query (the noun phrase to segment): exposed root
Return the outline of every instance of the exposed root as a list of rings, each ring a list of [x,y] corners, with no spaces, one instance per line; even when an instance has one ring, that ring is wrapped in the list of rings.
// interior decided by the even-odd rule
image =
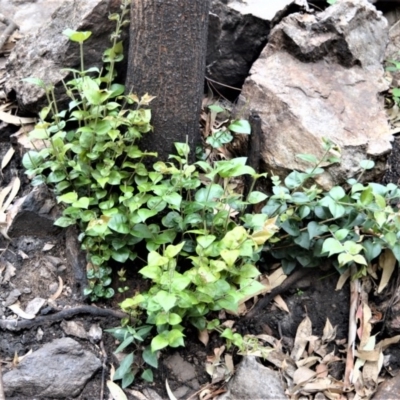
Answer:
[[[11,331],[19,331],[32,328],[46,324],[51,324],[62,320],[71,318],[76,315],[81,314],[88,314],[100,317],[108,317],[123,318],[128,316],[127,314],[120,311],[109,309],[105,309],[93,306],[82,306],[74,308],[67,309],[57,312],[57,313],[44,316],[39,316],[31,320],[0,320],[0,329]]]

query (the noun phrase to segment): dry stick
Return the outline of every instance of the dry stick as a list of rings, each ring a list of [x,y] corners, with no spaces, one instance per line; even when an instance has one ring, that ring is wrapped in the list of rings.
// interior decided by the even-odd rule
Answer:
[[[2,14],[0,14],[0,22],[1,22],[7,25],[7,27],[4,31],[0,36],[0,51],[9,37],[14,31],[14,30],[19,29],[18,25],[16,24],[11,20],[7,18]]]
[[[28,329],[48,323],[54,323],[62,320],[71,318],[76,315],[81,314],[89,314],[94,316],[105,317],[125,318],[129,316],[126,313],[116,310],[99,308],[94,306],[82,306],[74,308],[62,310],[56,313],[45,316],[39,316],[34,319],[30,320],[0,320],[0,329],[12,331],[19,331],[24,329]]]
[[[349,322],[348,341],[347,348],[346,365],[345,369],[344,384],[348,389],[351,385],[351,375],[353,371],[354,367],[354,358],[355,344],[357,329],[357,325],[356,316],[357,310],[359,303],[360,283],[359,279],[355,279],[350,281],[350,299]],[[356,274],[357,270],[355,264],[350,267],[350,275],[353,276]]]
[[[3,384],[2,372],[1,361],[0,359],[0,400],[6,400],[5,395]]]
[[[105,373],[107,358],[107,353],[104,347],[104,344],[102,340],[101,340],[100,344],[100,348],[102,353],[102,372],[101,383],[100,396],[100,400],[103,400],[104,398],[104,387],[105,377]]]

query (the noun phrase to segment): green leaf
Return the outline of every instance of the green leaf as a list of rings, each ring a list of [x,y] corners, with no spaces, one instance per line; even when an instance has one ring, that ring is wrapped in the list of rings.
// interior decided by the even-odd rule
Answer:
[[[195,200],[198,202],[205,203],[213,201],[218,200],[223,196],[224,192],[223,188],[219,185],[215,184],[212,184],[204,188],[199,189],[196,193],[195,196]]]
[[[344,251],[344,248],[340,241],[336,239],[332,238],[328,238],[324,241],[322,249],[322,253],[329,253],[329,257],[330,256],[334,254],[340,253]]]
[[[168,337],[169,346],[175,348],[180,346],[184,346],[184,342],[183,339],[184,335],[180,330],[176,329],[173,329],[169,332]]]
[[[372,169],[375,165],[374,161],[370,160],[363,160],[359,162],[362,169],[367,170],[368,170]]]
[[[90,201],[88,197],[82,197],[73,203],[72,204],[73,207],[87,209],[89,206]]]
[[[212,112],[216,113],[220,113],[225,111],[225,109],[219,105],[217,104],[211,104],[213,105],[209,105],[208,107]]]
[[[69,192],[57,198],[58,202],[63,202],[67,204],[71,204],[77,201],[78,197],[78,196],[76,192]]]
[[[353,241],[349,240],[345,242],[344,241],[343,247],[344,245],[345,250],[352,255],[355,255],[359,253],[363,250],[363,247],[359,244]]]
[[[228,127],[229,130],[236,133],[241,134],[250,134],[251,132],[251,127],[249,121],[245,120],[241,119],[243,120],[236,120],[231,123]]]
[[[75,224],[76,222],[74,219],[62,216],[63,217],[58,218],[54,223],[54,225],[59,226],[64,228]]]
[[[120,249],[117,251],[112,251],[111,256],[115,261],[122,263],[126,262],[128,260],[130,253],[130,252],[127,248],[123,247],[125,248]]]
[[[155,251],[150,251],[147,258],[149,267],[150,266],[161,266],[166,265],[169,261],[170,260],[166,257],[162,256],[158,253]]]
[[[318,159],[315,155],[309,154],[297,154],[295,157],[312,164],[315,165],[319,164],[318,163]]]
[[[371,240],[367,240],[362,243],[362,245],[364,249],[364,254],[367,260],[371,263],[373,259],[374,259],[379,256],[382,250],[382,248],[380,244],[376,242],[372,242]]]
[[[329,204],[329,209],[331,213],[334,218],[338,218],[342,217],[345,213],[345,207],[339,204],[333,202]]]
[[[204,236],[198,236],[196,239],[197,243],[202,247],[204,248],[204,249],[209,247],[216,239],[216,236],[212,235],[206,235]]]
[[[119,368],[116,371],[114,375],[114,380],[118,380],[123,379],[123,378],[130,370],[134,360],[134,354],[132,353],[128,353],[130,354],[126,355],[120,364]]]
[[[222,249],[220,253],[221,256],[228,266],[233,266],[239,256],[239,250],[234,250]]]
[[[149,382],[153,382],[153,373],[151,369],[145,369],[141,375],[141,378],[146,381]]]
[[[363,190],[363,191],[360,196],[360,201],[362,205],[367,206],[372,202],[374,198],[371,187],[366,188],[368,189]],[[353,190],[354,186],[353,186],[352,191],[353,193]]]
[[[212,146],[214,148],[219,148],[223,146],[225,144],[230,143],[233,139],[233,137],[229,131],[225,131],[221,130],[221,131],[214,132],[213,134],[207,137],[206,142]]]
[[[145,362],[149,365],[155,368],[158,368],[158,353],[151,350],[150,346],[147,346],[144,350],[142,354],[142,357]]]
[[[268,196],[265,194],[261,192],[258,191],[254,191],[250,193],[247,199],[247,201],[251,204],[257,204],[265,200]]]
[[[162,273],[162,271],[160,267],[155,265],[149,265],[139,270],[139,273],[148,278],[154,280],[152,281],[158,282],[161,277]]]
[[[343,241],[348,235],[350,231],[347,229],[338,229],[334,234],[335,238],[340,241]]]
[[[168,346],[169,344],[168,336],[167,338],[164,331],[162,334],[159,334],[152,339],[151,344],[151,351],[154,353]]]
[[[73,29],[65,29],[62,33],[69,38],[69,40],[73,41],[74,42],[82,43],[88,39],[91,36],[92,32],[88,31],[82,31],[82,32],[71,30]]]
[[[307,174],[301,173],[297,171],[293,171],[284,179],[285,184],[288,189],[294,189],[302,186],[303,184],[307,179]]]
[[[165,249],[164,255],[170,259],[171,259],[175,257],[180,253],[182,249],[185,244],[185,242],[183,242],[177,245],[171,245],[167,246],[166,251]]]
[[[163,290],[160,290],[153,298],[153,300],[157,302],[162,308],[163,310],[167,312],[176,305],[177,300],[177,296],[173,294],[171,294]]]
[[[329,191],[329,193],[330,197],[337,201],[342,199],[346,194],[343,188],[338,186],[334,187]]]
[[[57,183],[63,181],[66,177],[66,175],[64,171],[57,170],[52,172],[48,175],[47,180],[50,183]]]
[[[380,228],[385,224],[387,220],[387,216],[385,212],[381,211],[378,211],[374,212],[374,217],[376,222]]]
[[[340,255],[339,253],[338,259],[339,265],[342,266],[348,263],[353,262],[354,262],[354,257],[351,255],[347,253],[341,253]]]
[[[121,385],[123,389],[129,386],[133,383],[135,376],[133,373],[134,372],[128,372],[123,376]]]
[[[114,214],[111,218],[108,223],[108,227],[113,230],[117,232],[122,234],[126,234],[130,232],[129,226],[128,224],[128,220],[126,216],[122,214]]]

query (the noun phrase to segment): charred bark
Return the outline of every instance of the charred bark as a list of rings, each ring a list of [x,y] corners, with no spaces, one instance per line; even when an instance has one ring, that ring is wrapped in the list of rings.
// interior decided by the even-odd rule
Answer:
[[[169,154],[174,153],[173,142],[186,142],[187,138],[192,151],[191,156],[193,160],[195,147],[200,141],[199,119],[204,82],[208,19],[210,0],[133,0],[131,10],[130,41],[126,90],[140,96],[146,93],[156,97],[151,103],[154,131],[144,135],[141,144],[141,150],[157,151],[160,159],[166,160]]]

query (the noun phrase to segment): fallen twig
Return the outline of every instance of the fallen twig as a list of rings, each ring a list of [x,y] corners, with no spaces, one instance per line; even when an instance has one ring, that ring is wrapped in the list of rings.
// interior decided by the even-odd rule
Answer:
[[[51,324],[62,320],[71,318],[76,315],[81,314],[88,314],[101,317],[107,317],[124,318],[128,316],[127,314],[120,311],[109,309],[105,309],[93,306],[82,306],[74,308],[67,309],[57,312],[57,313],[44,316],[39,316],[31,320],[0,320],[0,329],[12,331],[18,331],[31,328],[50,323]]]
[[[345,372],[344,377],[344,381],[345,387],[350,387],[352,383],[352,373],[354,369],[354,354],[356,337],[357,329],[357,323],[356,316],[357,310],[359,303],[360,283],[359,279],[354,279],[350,281],[350,300],[349,321],[347,350]],[[351,276],[354,276],[357,270],[354,264],[350,268]]]
[[[1,22],[7,25],[7,27],[4,31],[0,36],[0,51],[9,37],[14,31],[14,30],[19,29],[18,25],[11,20],[7,18],[2,14],[0,14],[0,22]]]
[[[6,400],[5,395],[3,384],[2,372],[1,361],[0,359],[0,400]]]

